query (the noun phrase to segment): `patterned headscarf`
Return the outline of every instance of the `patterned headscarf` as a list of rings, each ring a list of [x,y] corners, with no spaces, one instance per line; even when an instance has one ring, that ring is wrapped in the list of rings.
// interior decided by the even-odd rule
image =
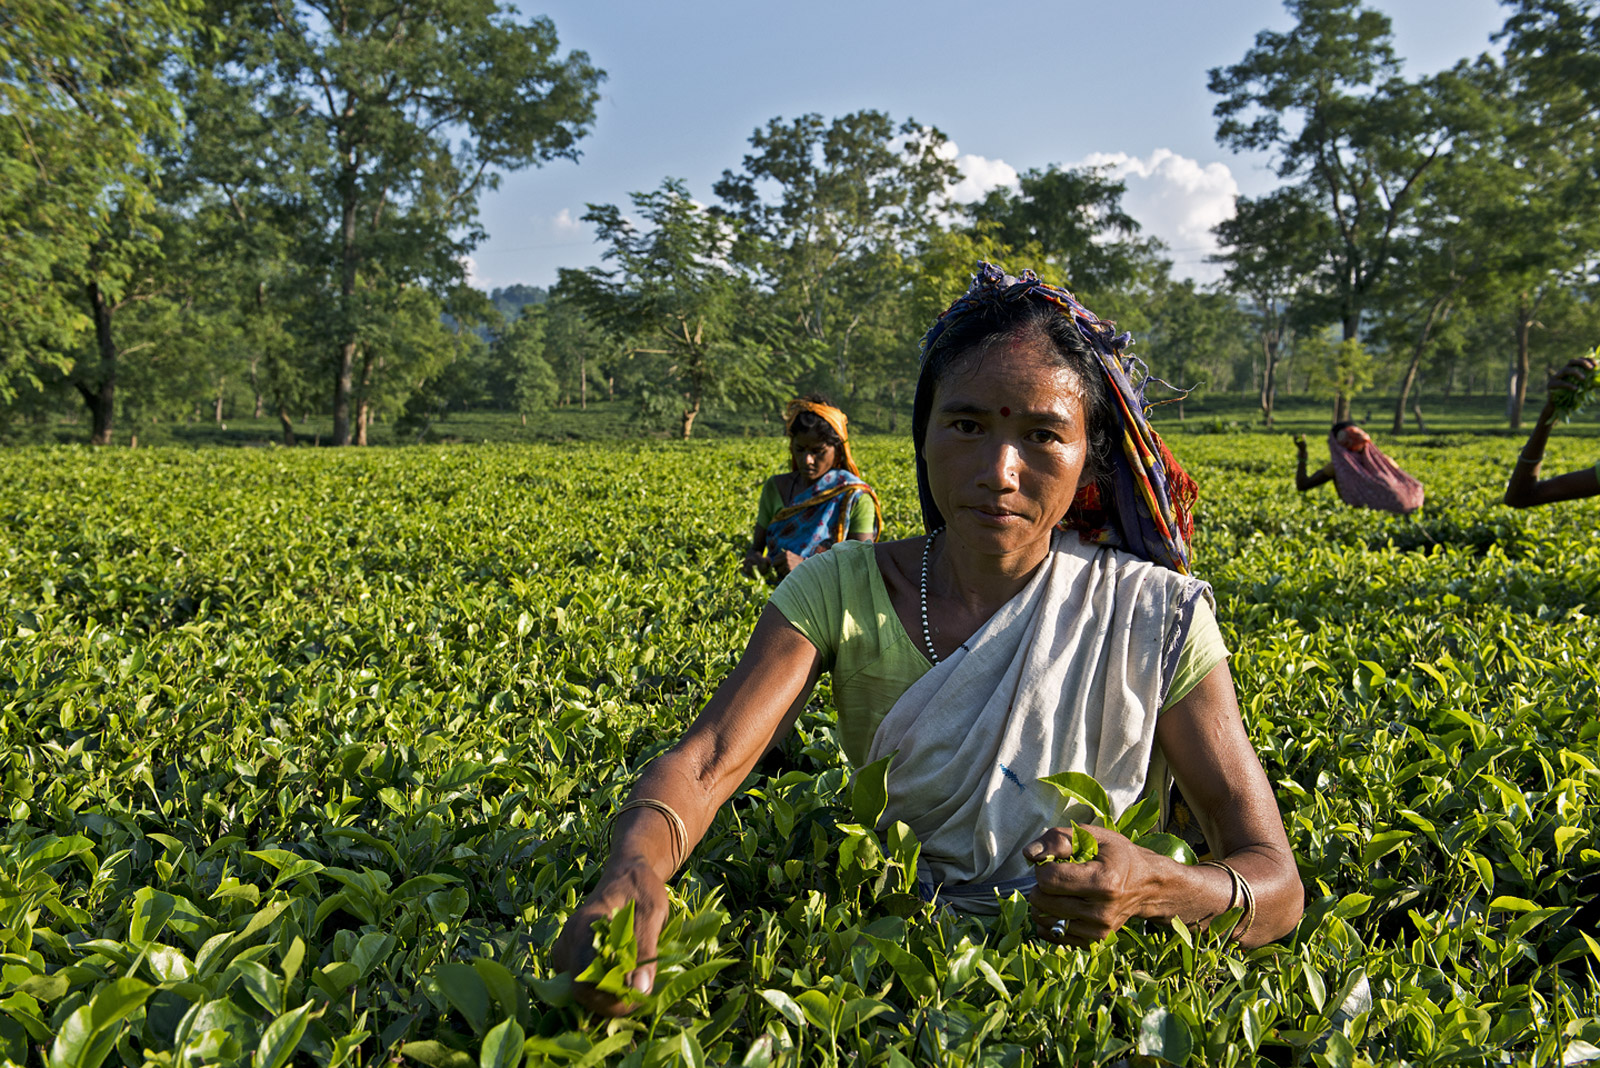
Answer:
[[[847,426],[847,416],[839,409],[831,406],[802,399],[794,399],[786,407],[783,418],[786,432],[793,434],[793,424],[796,417],[803,412],[812,413],[824,420],[840,439],[839,449],[842,466],[858,478],[862,477],[850,453]]]
[[[1118,547],[1182,574],[1188,574],[1197,488],[1148,422],[1143,391],[1148,372],[1136,388],[1130,376],[1140,361],[1124,353],[1133,340],[1129,333],[1116,334],[1114,323],[1099,319],[1064,289],[1043,282],[1029,269],[1018,278],[982,261],[968,291],[940,315],[921,341],[923,372],[917,392],[933,388],[926,372],[928,355],[943,332],[966,314],[984,306],[1026,300],[1046,301],[1070,316],[1103,370],[1116,425],[1111,433],[1116,446],[1108,479],[1080,489],[1060,526],[1080,531],[1086,541]],[[917,469],[925,525],[930,532],[942,526],[944,521],[930,495],[920,441]],[[1109,487],[1111,501],[1102,500],[1101,484]]]

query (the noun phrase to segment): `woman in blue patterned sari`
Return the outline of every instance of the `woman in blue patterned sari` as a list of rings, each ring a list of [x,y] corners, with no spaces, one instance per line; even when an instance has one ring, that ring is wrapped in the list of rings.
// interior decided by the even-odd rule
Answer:
[[[790,402],[783,417],[790,443],[791,471],[768,478],[760,496],[751,549],[744,559],[745,568],[781,577],[801,561],[845,540],[873,542],[881,531],[881,519],[875,492],[861,477],[849,450],[846,415],[819,395],[813,394]]]

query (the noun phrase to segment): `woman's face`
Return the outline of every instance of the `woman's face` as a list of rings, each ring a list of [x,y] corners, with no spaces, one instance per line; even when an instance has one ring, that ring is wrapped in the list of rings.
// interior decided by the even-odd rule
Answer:
[[[1043,340],[1028,337],[1007,339],[993,346],[982,359],[959,358],[936,387],[923,450],[931,492],[953,538],[987,555],[1005,555],[1043,543],[1067,511],[1080,486],[1087,483],[1088,433],[1077,375],[1064,367]]]
[[[793,469],[799,473],[806,484],[814,482],[836,465],[838,457],[837,447],[823,440],[817,433],[801,432],[790,435],[790,449]]]

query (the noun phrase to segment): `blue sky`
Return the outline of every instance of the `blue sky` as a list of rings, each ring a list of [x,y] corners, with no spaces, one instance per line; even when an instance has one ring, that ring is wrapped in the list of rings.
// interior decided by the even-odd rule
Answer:
[[[581,48],[608,74],[582,159],[509,174],[479,204],[487,238],[470,257],[471,274],[481,287],[554,283],[558,268],[598,263],[592,228],[580,222],[586,203],[626,203],[628,192],[654,189],[665,176],[685,178],[693,195],[706,200],[723,169],[739,167],[752,131],[774,117],[818,112],[826,118],[869,107],[938,127],[955,143],[972,192],[1006,181],[1026,168],[1099,162],[1111,165],[1129,186],[1125,206],[1169,246],[1178,271],[1208,280],[1209,227],[1229,213],[1234,194],[1257,194],[1277,183],[1264,158],[1233,156],[1215,143],[1207,70],[1240,60],[1260,28],[1287,30],[1293,23],[1277,0],[1142,0],[1013,4],[1002,18],[998,5],[818,0],[803,4],[704,2],[673,4],[635,0],[555,0],[521,8],[553,18],[564,49]],[[1488,48],[1505,15],[1496,0],[1380,0],[1408,74],[1437,70]]]

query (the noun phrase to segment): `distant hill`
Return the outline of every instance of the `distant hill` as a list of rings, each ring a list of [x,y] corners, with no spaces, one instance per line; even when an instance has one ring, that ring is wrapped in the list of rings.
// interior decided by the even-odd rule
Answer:
[[[546,303],[549,298],[548,291],[542,287],[525,285],[520,283],[501,288],[495,288],[490,294],[490,301],[508,321],[520,316],[524,307],[531,305],[540,305]]]

